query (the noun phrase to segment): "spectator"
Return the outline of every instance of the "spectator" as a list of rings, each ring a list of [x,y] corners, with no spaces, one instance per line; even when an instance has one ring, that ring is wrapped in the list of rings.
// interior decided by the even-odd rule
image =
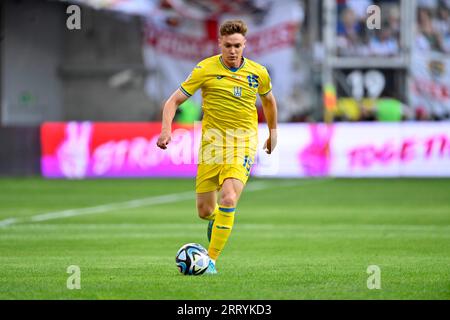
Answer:
[[[443,43],[441,35],[434,29],[432,17],[430,9],[423,8],[419,8],[418,13],[418,29],[419,33],[416,39],[416,44],[419,50],[428,51],[434,51],[445,52]]]
[[[340,19],[338,23],[338,34],[337,41],[338,53],[345,56],[363,54],[365,50],[364,49],[363,43],[362,39],[360,35],[362,31],[361,25],[357,18],[356,14],[354,12],[351,8],[345,7],[341,13]]]
[[[389,26],[392,31],[392,35],[399,41],[400,38],[401,22],[400,8],[396,5],[397,6],[391,6],[388,11],[388,17],[387,22]]]
[[[436,31],[440,36],[442,40],[443,51],[450,54],[450,8],[446,7],[444,3],[440,3],[442,4],[438,7],[438,11],[437,18],[433,22],[433,26]]]
[[[367,8],[372,5],[373,5],[373,1],[371,0],[347,0],[346,3],[347,7],[351,9],[355,14],[357,18],[361,23],[365,23],[367,16]]]
[[[393,35],[392,28],[386,23],[381,29],[376,31],[374,36],[371,39],[369,43],[369,50],[372,55],[385,56],[391,56],[395,55],[399,53],[399,48],[397,39]]]

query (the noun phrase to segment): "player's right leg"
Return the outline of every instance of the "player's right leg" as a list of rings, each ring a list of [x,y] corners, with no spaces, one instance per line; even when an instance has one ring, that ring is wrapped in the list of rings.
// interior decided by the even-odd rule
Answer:
[[[199,217],[202,219],[206,220],[210,220],[210,221],[214,219],[214,214],[215,210],[217,207],[217,191],[210,191],[212,192],[197,193],[196,196],[197,209]]]
[[[220,188],[218,178],[220,172],[221,166],[219,165],[203,164],[199,164],[197,172],[196,182],[197,204],[197,210],[200,218],[207,220],[209,220],[207,231],[208,241],[211,238],[212,226],[219,207],[217,203],[217,192]]]
[[[207,232],[208,240],[211,238],[212,228],[214,221],[219,209],[217,202],[217,193],[220,187],[218,180],[221,166],[208,164],[199,164],[197,172],[196,182],[197,204],[197,210],[200,218],[204,219],[209,221]],[[206,274],[216,274],[215,265],[211,259]]]
[[[198,214],[201,219],[210,220],[210,221],[214,219],[214,212],[217,206],[217,191],[219,190],[218,179],[218,175],[220,171],[220,166],[215,165],[203,164],[198,165],[196,180],[197,208]]]
[[[218,213],[219,207],[217,203],[217,191],[211,191],[213,192],[197,193],[196,203],[197,201],[197,208],[198,214],[200,218],[209,221],[207,229],[207,237],[209,242],[211,238],[213,224],[217,213]]]

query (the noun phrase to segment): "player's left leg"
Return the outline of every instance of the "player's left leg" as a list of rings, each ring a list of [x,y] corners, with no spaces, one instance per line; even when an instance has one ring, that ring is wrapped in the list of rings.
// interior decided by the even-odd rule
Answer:
[[[219,204],[219,209],[217,212],[213,225],[210,244],[208,250],[208,254],[215,264],[215,262],[222,251],[231,233],[234,223],[235,207],[236,209],[237,204],[244,187],[244,183],[240,180],[235,178],[226,178],[223,183]]]

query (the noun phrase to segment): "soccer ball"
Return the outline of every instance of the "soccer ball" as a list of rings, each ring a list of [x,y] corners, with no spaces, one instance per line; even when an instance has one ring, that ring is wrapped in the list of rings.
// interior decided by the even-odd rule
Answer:
[[[200,275],[204,273],[208,267],[210,260],[206,249],[202,245],[195,243],[189,243],[182,246],[178,251],[176,255],[176,263],[179,270],[182,274],[187,275]]]

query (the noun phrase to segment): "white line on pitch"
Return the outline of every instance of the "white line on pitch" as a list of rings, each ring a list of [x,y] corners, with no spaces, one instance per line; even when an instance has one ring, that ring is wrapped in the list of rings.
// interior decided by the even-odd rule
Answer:
[[[16,223],[37,222],[70,217],[92,214],[108,212],[117,210],[135,208],[170,203],[187,200],[195,198],[195,194],[192,190],[187,192],[184,192],[157,196],[121,202],[105,204],[91,207],[71,209],[46,213],[32,216],[28,218],[10,218],[0,221],[0,227],[6,227]],[[273,183],[257,182],[249,183],[246,187],[246,191],[250,192],[273,188]],[[299,183],[298,181],[289,181],[278,184],[277,187],[286,187],[306,184],[310,184],[308,182],[322,182],[328,180],[313,180],[311,181],[303,181]]]
[[[7,218],[9,219],[1,220],[0,223],[0,227],[3,227],[8,226],[12,224],[16,223],[20,220],[16,218]]]
[[[179,201],[188,200],[193,198],[193,192],[181,192],[183,193],[178,193],[145,198],[116,203],[112,203],[108,204],[91,207],[65,210],[32,216],[30,220],[33,222],[37,222],[49,220],[83,215],[90,214],[101,213],[123,209],[135,208],[175,202]]]

